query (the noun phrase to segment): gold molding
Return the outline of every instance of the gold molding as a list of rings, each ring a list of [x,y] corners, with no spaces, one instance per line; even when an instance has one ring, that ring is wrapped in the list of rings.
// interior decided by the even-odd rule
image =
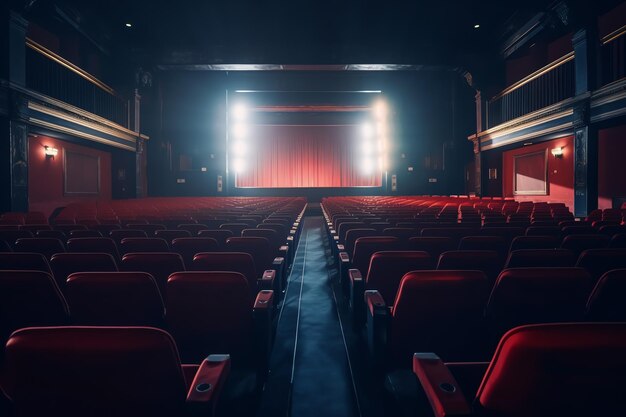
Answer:
[[[532,73],[508,87],[499,93],[490,100],[491,101],[495,100],[517,89],[550,71],[574,59],[574,51],[572,51],[560,58],[547,65]]]
[[[73,72],[108,93],[119,98],[119,95],[109,86],[81,68],[41,45],[29,38],[26,38],[26,45],[35,51]]]
[[[618,29],[610,33],[602,38],[602,44],[604,45],[611,42],[620,37],[626,34],[626,24]]]
[[[28,108],[36,111],[45,114],[73,123],[107,134],[132,143],[136,143],[136,135],[131,135],[120,132],[110,128],[72,116],[62,111],[58,110],[30,101],[28,103]]]
[[[136,148],[133,146],[126,145],[83,132],[73,129],[51,123],[41,120],[35,118],[29,117],[28,121],[32,124],[48,128],[50,129],[86,139],[96,142],[119,148],[136,152]]]
[[[561,107],[567,107],[570,103],[567,101],[576,101],[572,98],[554,105],[529,114],[482,132],[478,133],[478,135],[482,140],[485,136],[496,137],[501,136],[531,127],[543,123],[573,114],[573,108],[565,108],[564,110],[554,113],[550,113],[551,110]],[[544,117],[536,117],[542,114],[548,114]]]
[[[481,145],[481,150],[488,150],[497,148],[506,145],[514,143],[523,141],[527,139],[533,138],[553,133],[566,128],[573,127],[573,123],[572,121],[556,126],[539,131],[529,133],[525,135],[517,136],[508,140],[488,145]]]

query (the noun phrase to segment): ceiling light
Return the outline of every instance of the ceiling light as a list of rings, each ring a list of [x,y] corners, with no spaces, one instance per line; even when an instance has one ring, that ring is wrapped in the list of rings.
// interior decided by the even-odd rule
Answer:
[[[480,24],[475,24],[474,27],[476,29],[480,28]]]
[[[132,24],[131,23],[127,23],[124,25],[128,28],[132,27]]]

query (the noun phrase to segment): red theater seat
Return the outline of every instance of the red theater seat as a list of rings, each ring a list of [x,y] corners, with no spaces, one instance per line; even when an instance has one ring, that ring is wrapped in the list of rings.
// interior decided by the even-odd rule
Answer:
[[[622,395],[623,381],[626,374],[626,325],[622,323],[570,323],[525,326],[514,329],[503,336],[492,359],[485,372],[485,364],[451,363],[446,364],[434,353],[415,353],[413,360],[413,369],[420,383],[425,396],[419,409],[431,409],[438,416],[467,415],[502,417],[561,416],[598,416],[621,415],[626,405],[626,397]],[[469,374],[474,378],[459,378]]]
[[[275,290],[280,291],[285,287],[286,273],[286,266],[285,259],[281,257],[274,257],[274,252],[270,247],[269,240],[259,237],[232,237],[227,239],[226,246],[227,251],[232,252],[240,252],[249,253],[253,258],[255,266],[256,276],[261,276],[267,270],[276,270]]]
[[[155,280],[150,274],[142,272],[78,272],[70,275],[66,282],[65,294],[71,311],[72,323],[77,325],[146,326],[163,327],[165,310],[162,298]]]
[[[99,231],[95,230],[74,230],[70,232],[69,233],[69,237],[72,238],[86,238],[103,237],[101,233]],[[61,232],[59,231],[51,231],[54,232]]]
[[[622,234],[617,234],[612,237],[609,243],[609,247],[612,248],[626,248],[626,233]]]
[[[526,249],[554,249],[560,247],[560,240],[558,237],[550,236],[519,236],[514,238],[513,237],[509,251],[511,252],[515,250]]]
[[[181,255],[187,270],[191,269],[195,255],[202,252],[216,252],[220,250],[219,244],[215,239],[206,237],[188,237],[184,238],[176,238],[172,243],[172,251]]]
[[[537,267],[573,267],[576,263],[576,258],[571,251],[564,249],[522,249],[511,251],[505,264],[504,268]]]
[[[6,393],[11,400],[16,415],[27,417],[43,416],[90,417],[167,417],[195,415],[213,415],[216,402],[229,371],[230,362],[227,355],[211,356],[192,366],[181,364],[176,346],[171,336],[162,330],[146,327],[53,327],[22,329],[13,334],[7,345]]]
[[[21,238],[16,241],[14,248],[15,252],[22,252],[39,253],[43,255],[49,260],[54,254],[65,252],[65,246],[61,240],[53,238]]]
[[[561,248],[571,250],[577,257],[585,250],[590,249],[603,248],[607,247],[610,241],[610,237],[603,235],[590,235],[581,234],[577,235],[569,235],[564,237],[561,243]]]
[[[190,232],[185,230],[170,230],[164,229],[166,230],[159,230],[155,231],[155,237],[165,239],[171,247],[172,240],[179,238],[192,237]]]
[[[467,236],[460,239],[458,250],[487,250],[496,251],[503,258],[506,254],[509,246],[506,239],[500,236]]]
[[[237,272],[243,275],[248,282],[250,290],[252,296],[256,296],[257,293],[262,290],[273,289],[275,276],[275,271],[272,270],[264,271],[262,275],[258,277],[255,267],[253,259],[250,254],[241,252],[205,252],[196,254],[193,259],[193,263],[190,270],[199,271],[214,271]]]
[[[119,252],[115,243],[112,238],[101,237],[103,238],[77,238],[69,239],[67,243],[68,252],[79,253],[109,253],[116,261],[116,262],[120,260]]]
[[[189,232],[192,238],[193,237],[198,236],[198,233],[202,230],[210,229],[209,225],[203,224],[180,224],[177,229],[179,230],[183,230]],[[215,226],[219,228],[219,225]]]
[[[146,232],[142,230],[134,229],[115,229],[110,231],[109,236],[119,246],[124,238],[142,238],[140,237],[146,238],[147,236]]]
[[[218,230],[203,230],[198,233],[198,237],[207,238],[211,238],[217,241],[219,246],[220,250],[226,250],[226,243],[227,239],[234,236],[232,231],[224,229],[220,229]]]
[[[587,303],[587,319],[600,322],[605,321],[626,322],[626,304],[624,301],[626,298],[626,269],[615,269],[604,273],[598,281]]]
[[[249,228],[249,225],[245,223],[222,223],[224,224],[220,225],[220,229],[229,230],[232,232],[234,237],[240,237],[241,233],[244,229]]]
[[[385,301],[377,291],[367,291],[365,295],[368,312],[368,342],[376,364],[385,368],[410,368],[412,352],[438,352],[447,360],[475,360],[482,357],[483,331],[483,313],[489,294],[490,285],[484,273],[477,271],[413,271],[403,277],[395,299],[389,311]]]
[[[345,242],[342,250],[350,254],[354,254],[354,248],[356,240],[362,237],[374,237],[380,235],[375,229],[371,228],[353,228],[346,231],[345,238]],[[338,245],[339,252],[341,252],[341,245]]]
[[[116,272],[118,269],[116,262],[110,254],[104,253],[60,253],[54,255],[50,261],[50,266],[58,286],[62,289],[65,290],[66,281],[70,274],[77,272]]]
[[[0,255],[0,270],[33,270],[40,271],[52,274],[48,260],[43,255],[36,253],[32,253],[2,252]]]
[[[169,252],[170,248],[166,240],[161,238],[126,238],[122,239],[119,246],[120,250],[123,254],[134,252]]]
[[[448,251],[441,254],[438,261],[436,269],[441,270],[476,270],[483,271],[490,280],[490,282],[494,282],[497,276],[501,270],[504,262],[502,257],[496,251],[482,250],[458,250],[456,251]]]
[[[149,273],[155,280],[163,297],[165,298],[166,292],[166,285],[169,275],[175,272],[185,271],[186,269],[182,257],[177,253],[163,252],[165,253],[153,252],[151,253],[129,253],[124,255],[120,265],[120,270],[125,271],[136,271]]]
[[[626,268],[626,249],[589,249],[582,252],[579,257],[576,266],[586,269],[591,275],[595,282],[606,272],[615,269],[619,269]]]
[[[132,223],[127,225],[126,229],[136,230],[140,230],[144,231],[147,237],[151,237],[154,236],[156,231],[160,230],[164,230],[166,229],[165,225],[159,224],[150,224]]]
[[[409,237],[408,248],[409,250],[424,251],[428,252],[432,258],[438,260],[441,253],[448,251],[453,250],[457,247],[452,239],[447,237]]]

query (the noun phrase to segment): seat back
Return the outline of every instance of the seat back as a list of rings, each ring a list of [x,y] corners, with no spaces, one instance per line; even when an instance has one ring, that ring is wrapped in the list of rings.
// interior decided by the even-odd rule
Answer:
[[[503,265],[503,259],[498,252],[489,250],[459,250],[455,251],[448,251],[441,254],[438,261],[436,269],[441,270],[479,270],[484,272],[491,282],[495,282],[497,276],[501,270]]]
[[[272,229],[256,228],[254,229],[244,229],[241,234],[242,237],[259,237],[266,238],[269,242],[273,250],[276,251],[281,245],[286,243],[276,231]]]
[[[587,270],[591,275],[595,282],[606,272],[615,269],[621,269],[626,268],[626,249],[588,249],[581,253],[576,264],[577,267],[581,267]]]
[[[14,230],[0,230],[0,240],[4,241],[15,250],[16,242],[18,239],[27,238],[33,238],[33,233],[29,231],[25,230]]]
[[[274,251],[270,247],[269,241],[267,239],[259,237],[233,237],[227,239],[226,246],[227,250],[233,252],[240,252],[249,253],[253,258],[255,266],[255,276],[260,277],[264,270],[271,269]]]
[[[604,248],[608,246],[610,239],[608,236],[595,234],[590,235],[580,234],[576,234],[570,235],[564,237],[561,243],[561,248],[571,250],[577,258],[583,251],[589,249]]]
[[[155,252],[149,253],[144,253],[138,252],[125,254],[120,265],[120,270],[125,271],[136,271],[149,273],[155,280],[163,297],[165,298],[166,292],[166,285],[168,278],[172,273],[186,270],[183,259],[179,254],[166,252],[162,253]]]
[[[626,303],[623,302],[626,298],[626,269],[617,269],[606,272],[602,275],[598,281],[587,302],[587,318],[594,321],[619,321],[626,322]]]
[[[495,251],[502,257],[504,257],[508,251],[508,247],[507,240],[501,236],[467,236],[460,239],[458,250],[486,250]]]
[[[550,236],[519,236],[514,238],[513,239],[509,249],[509,253],[515,250],[526,249],[554,249],[560,247],[560,240],[558,237]]]
[[[181,255],[185,264],[186,269],[190,270],[193,263],[194,256],[198,253],[205,252],[216,252],[220,249],[218,243],[215,239],[206,237],[188,237],[186,238],[176,238],[172,243],[172,251]]]
[[[378,290],[387,304],[391,304],[394,300],[401,280],[404,275],[411,271],[433,269],[434,265],[434,261],[428,253],[423,251],[382,251],[374,253],[371,257],[369,267],[366,273],[366,281],[365,288],[369,290]]]
[[[22,252],[39,253],[43,255],[49,260],[55,253],[61,253],[66,251],[65,246],[61,240],[54,238],[38,238],[21,238],[16,241],[14,249],[17,252]]]
[[[191,267],[187,270],[202,271],[212,271],[237,272],[243,275],[246,279],[250,289],[251,295],[255,296],[259,290],[257,282],[259,276],[257,276],[253,259],[250,254],[241,252],[203,252],[195,255]]]
[[[178,238],[191,237],[190,231],[184,230],[170,230],[165,229],[161,230],[155,230],[155,237],[161,238],[166,240],[170,246],[173,240]]]
[[[42,254],[34,253],[2,252],[0,255],[0,270],[36,270],[52,274],[48,260]]]
[[[136,237],[134,238],[126,238],[122,239],[119,246],[122,254],[134,252],[169,252],[170,248],[166,240],[161,238],[146,238]]]
[[[170,335],[159,329],[143,327],[54,327],[50,328],[26,328],[14,333],[7,344],[7,363],[6,390],[13,403],[16,415],[30,417],[47,415],[68,417],[145,416],[171,417],[182,413],[186,396],[186,386],[176,346]]]
[[[369,267],[371,257],[375,252],[399,250],[399,238],[388,236],[378,236],[376,237],[362,237],[357,239],[354,246],[354,250],[352,258],[352,267],[358,269],[362,275],[366,275]]]
[[[62,253],[54,255],[50,261],[50,266],[57,284],[61,289],[65,289],[67,279],[70,274],[77,272],[114,272],[118,271],[117,264],[111,255],[106,253]]]
[[[419,232],[416,228],[388,227],[390,228],[385,228],[382,232],[383,235],[397,237],[400,241],[407,242],[411,237],[418,236]]]
[[[434,260],[438,260],[441,253],[456,249],[454,240],[448,237],[410,237],[408,243],[407,250],[425,251],[429,253]]]
[[[547,324],[519,327],[504,335],[497,348],[496,352],[477,392],[475,404],[487,415],[500,416],[598,416],[621,415],[626,405],[626,398],[623,394],[624,380],[626,373],[626,324],[595,323],[569,323],[565,324]]]
[[[148,237],[145,231],[137,229],[130,229],[124,228],[126,229],[114,229],[109,232],[109,237],[114,240],[114,241],[119,246],[124,238],[139,238],[143,237],[144,238]]]
[[[164,305],[155,280],[150,274],[142,272],[79,272],[71,274],[67,280],[65,292],[70,309],[73,323],[78,325],[139,326],[163,327],[164,323]]]
[[[233,234],[236,237],[240,237],[241,233],[244,229],[249,228],[249,225],[245,223],[222,223],[219,228],[221,229],[230,230]]]
[[[346,252],[349,254],[354,254],[354,247],[356,240],[362,237],[373,237],[379,235],[376,229],[370,228],[353,228],[346,231],[345,238],[345,243],[344,247]]]
[[[96,252],[109,254],[117,261],[121,260],[115,241],[111,238],[101,237],[103,238],[77,238],[69,239],[67,243],[68,252],[83,252],[96,253]]]
[[[198,237],[207,238],[211,238],[217,241],[219,250],[226,250],[226,243],[227,239],[234,236],[233,232],[229,230],[225,229],[220,229],[210,230],[206,229],[208,230],[203,230],[198,233]]]
[[[573,267],[576,262],[576,258],[571,251],[564,249],[521,249],[510,252],[504,268],[535,267]]]
[[[493,330],[492,334],[498,339],[505,332],[517,326],[528,324],[557,322],[578,321],[583,319],[588,296],[592,288],[592,280],[588,272],[581,268],[511,268],[503,271],[499,276],[491,293],[486,313]]]
[[[209,354],[227,352],[240,360],[246,360],[252,344],[253,333],[252,310],[253,301],[246,278],[241,274],[234,272],[180,272],[170,275],[167,285],[166,318],[169,328],[185,361],[198,362]]]
[[[613,235],[610,241],[609,246],[611,248],[626,248],[626,233],[620,233],[620,234]]]
[[[389,342],[390,351],[395,362],[404,367],[410,366],[412,353],[417,352],[435,352],[445,361],[474,360],[481,353],[483,336],[482,328],[484,308],[489,295],[490,286],[487,278],[482,271],[412,271],[403,277],[393,306]]]

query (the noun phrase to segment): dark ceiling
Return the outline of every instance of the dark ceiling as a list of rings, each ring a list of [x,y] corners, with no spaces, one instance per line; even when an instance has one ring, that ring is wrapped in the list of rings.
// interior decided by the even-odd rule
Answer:
[[[235,0],[225,1],[119,0],[97,1],[73,0],[14,0],[15,7],[34,20],[55,20],[82,32],[105,50],[112,51],[143,65],[171,65],[239,63],[288,64],[417,64],[424,65],[471,66],[473,61],[487,61],[501,50],[502,44],[534,16],[541,12],[546,12],[543,22],[551,31],[564,32],[573,21],[609,8],[619,1],[609,0],[590,1],[586,0],[465,1],[449,0],[438,1],[354,0],[339,1],[317,0]]]

